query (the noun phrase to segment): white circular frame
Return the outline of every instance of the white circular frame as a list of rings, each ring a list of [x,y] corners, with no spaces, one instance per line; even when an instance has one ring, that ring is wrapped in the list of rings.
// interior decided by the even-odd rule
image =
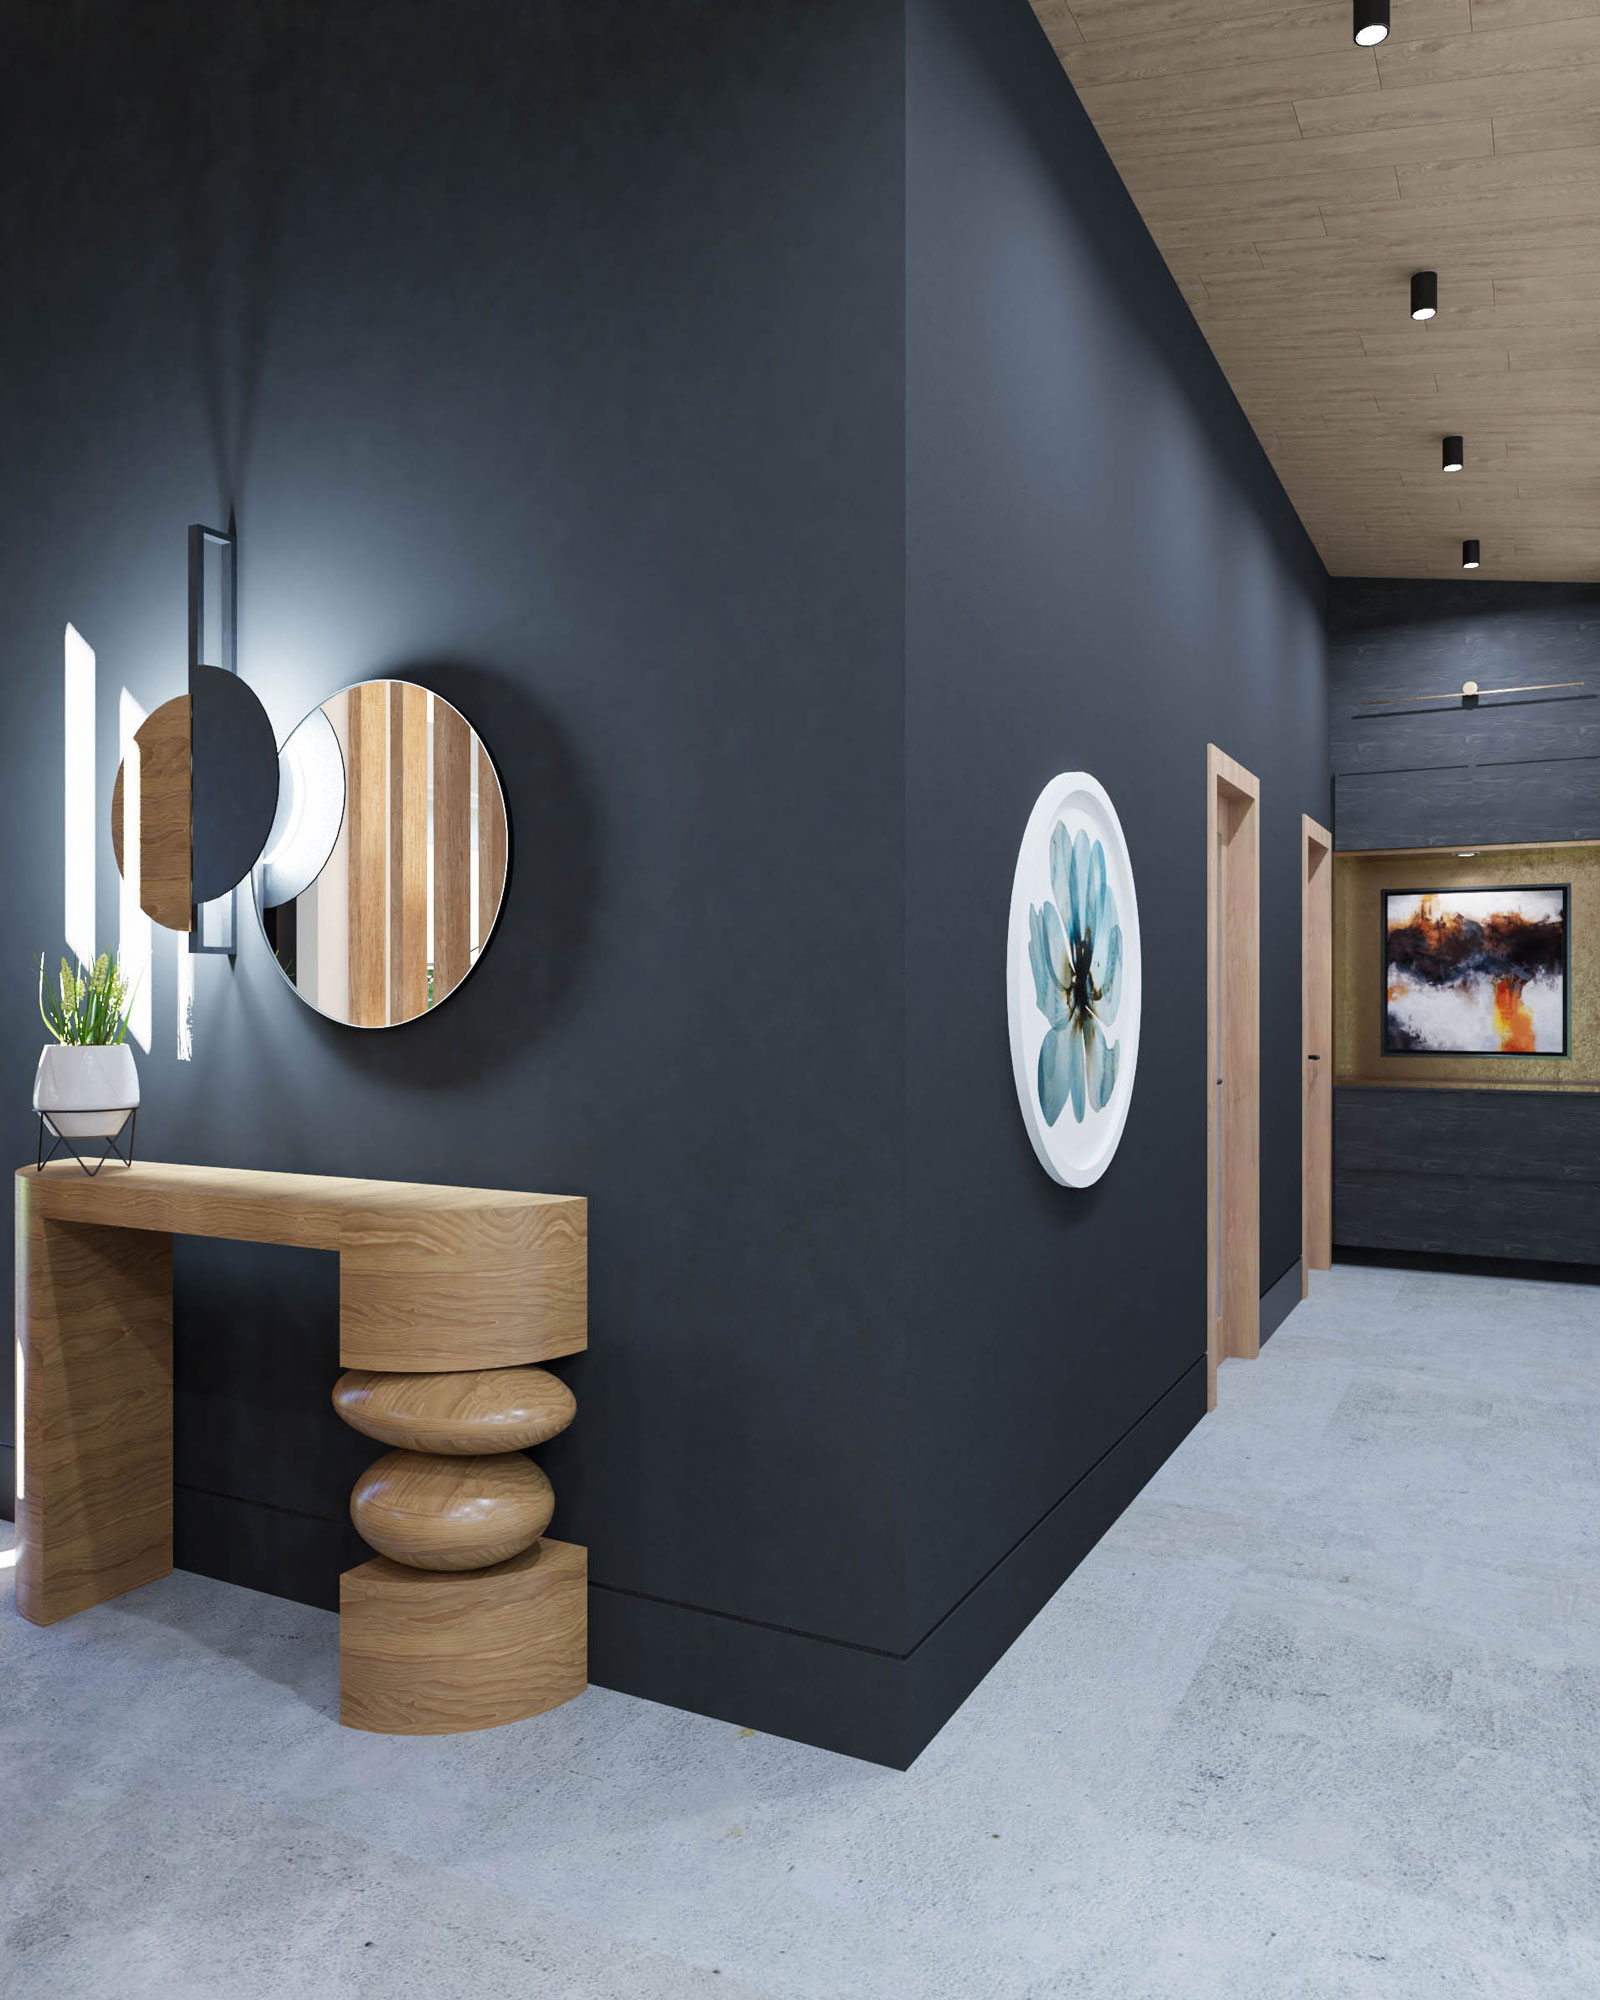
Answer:
[[[1014,1079],[1023,1121],[1041,1165],[1060,1185],[1090,1186],[1106,1172],[1121,1139],[1135,1082],[1142,1007],[1142,951],[1133,871],[1120,821],[1108,794],[1092,775],[1080,771],[1060,774],[1044,787],[1030,814],[1018,854],[1011,899],[1007,951],[1008,1022]],[[1100,842],[1123,936],[1122,993],[1115,1028],[1120,1051],[1113,1095],[1102,1110],[1088,1104],[1081,1122],[1067,1104],[1053,1126],[1046,1121],[1037,1086],[1039,1054],[1050,1025],[1038,1005],[1029,952],[1030,911],[1052,896],[1049,851],[1053,829],[1059,820],[1073,837],[1081,830]]]

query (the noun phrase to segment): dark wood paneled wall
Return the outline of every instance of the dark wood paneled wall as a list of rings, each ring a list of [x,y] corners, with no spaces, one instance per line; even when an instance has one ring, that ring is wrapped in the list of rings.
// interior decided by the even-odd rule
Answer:
[[[1590,585],[1423,582],[1344,579],[1330,585],[1331,750],[1336,848],[1345,851],[1600,838],[1600,588]],[[1336,1091],[1334,1219],[1335,1246],[1600,1263],[1600,1094],[1348,1087]],[[1485,689],[1582,680],[1586,687],[1481,700],[1478,706],[1420,704],[1383,714],[1361,704],[1458,688],[1469,678]]]
[[[1344,579],[1330,585],[1331,749],[1336,845],[1346,850],[1600,837],[1600,587],[1585,585],[1424,582]],[[1475,706],[1420,704],[1384,712],[1362,707],[1384,698],[1456,690],[1469,679],[1484,689],[1586,680],[1584,688],[1483,699]]]
[[[1584,1263],[1600,1263],[1600,1095],[1428,1090],[1346,1086],[1335,1091],[1335,1246]]]

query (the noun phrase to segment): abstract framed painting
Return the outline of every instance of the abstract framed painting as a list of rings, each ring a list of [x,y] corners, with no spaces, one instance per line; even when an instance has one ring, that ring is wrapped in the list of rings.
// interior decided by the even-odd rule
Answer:
[[[1015,1086],[1025,1126],[1042,1167],[1061,1185],[1085,1187],[1103,1176],[1120,1142],[1134,1083],[1140,1032],[1142,965],[1138,911],[1131,864],[1118,815],[1102,785],[1086,772],[1056,776],[1041,792],[1027,822],[1014,873],[1009,926],[1007,972],[1008,1024]]]
[[[1384,1055],[1565,1056],[1569,1054],[1570,884],[1384,891]]]

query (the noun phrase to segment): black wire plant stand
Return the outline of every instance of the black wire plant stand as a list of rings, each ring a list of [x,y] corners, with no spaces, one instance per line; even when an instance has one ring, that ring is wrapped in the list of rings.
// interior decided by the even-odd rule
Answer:
[[[127,1116],[115,1134],[100,1136],[98,1142],[106,1149],[99,1155],[86,1155],[80,1149],[80,1142],[61,1133],[51,1122],[49,1114],[40,1112],[36,1171],[41,1172],[63,1147],[78,1163],[86,1175],[94,1178],[103,1166],[112,1161],[127,1167],[132,1167],[137,1111],[136,1107],[75,1107],[70,1113],[63,1108],[60,1116],[110,1115],[114,1110],[127,1109]],[[120,1149],[117,1142],[126,1134],[126,1152]],[[51,1137],[51,1145],[46,1150],[47,1127]]]

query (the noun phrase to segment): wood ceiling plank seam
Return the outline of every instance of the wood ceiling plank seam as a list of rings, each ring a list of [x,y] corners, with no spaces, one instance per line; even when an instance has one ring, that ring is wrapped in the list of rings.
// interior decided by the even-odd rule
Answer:
[[[1166,107],[1174,113],[1186,110],[1228,110],[1262,102],[1297,102],[1299,92],[1311,99],[1382,94],[1372,50],[1352,48],[1344,54],[1319,57],[1309,62],[1280,61],[1193,72],[1155,79],[1080,87],[1078,95],[1092,119],[1138,116]]]
[[[1153,23],[1142,32],[1154,34],[1181,28],[1195,14],[1195,0],[1073,0],[1075,16],[1087,41],[1126,38],[1129,20]],[[1285,0],[1234,0],[1228,15],[1242,26],[1262,16],[1286,12]],[[1314,0],[1303,0],[1303,11],[1310,11]],[[1316,4],[1326,6],[1326,0],[1316,0]]]
[[[1522,112],[1497,115],[1492,118],[1495,153],[1509,157],[1520,153],[1558,149],[1571,144],[1600,143],[1600,108],[1571,118],[1553,120],[1546,116]]]
[[[1348,8],[1333,0],[1319,0],[1319,4],[1279,10],[1242,19],[1231,13],[1222,19],[1201,18],[1196,9],[1182,26],[1068,46],[1062,56],[1076,87],[1155,79],[1215,69],[1241,67],[1241,52],[1247,49],[1249,63],[1304,61],[1320,56],[1348,56],[1353,46]],[[1412,24],[1435,41],[1470,33],[1469,0],[1410,0],[1407,17],[1422,16]]]
[[[1587,18],[1571,18],[1442,37],[1401,41],[1392,35],[1374,51],[1381,86],[1405,88],[1520,75],[1600,61],[1600,22]]]
[[[1134,199],[1148,223],[1153,217],[1180,214],[1194,215],[1252,211],[1270,214],[1275,207],[1292,202],[1311,202],[1320,205],[1325,196],[1337,200],[1340,183],[1375,201],[1401,198],[1398,171],[1392,164],[1334,172],[1324,169],[1308,174],[1282,174],[1261,180],[1234,181],[1219,177],[1203,185],[1138,191]]]
[[[1395,172],[1403,198],[1428,198],[1429,194],[1448,194],[1459,199],[1479,198],[1505,190],[1540,186],[1575,187],[1600,177],[1600,143],[1461,159],[1396,163]]]
[[[1033,0],[1034,11],[1058,55],[1062,53],[1063,47],[1082,43],[1084,38],[1067,0]]]
[[[1224,140],[1232,144],[1244,143],[1249,136],[1289,141],[1299,137],[1299,126],[1289,102],[1277,102],[1216,112],[1178,113],[1166,118],[1143,118],[1133,121],[1092,121],[1116,164],[1155,152],[1163,154],[1202,150]]]
[[[1570,74],[1564,69],[1403,88],[1383,85],[1373,93],[1311,94],[1293,99],[1297,123],[1307,137],[1324,137],[1456,120],[1476,114],[1495,115],[1513,110],[1551,115],[1561,111],[1588,113],[1595,107],[1596,87],[1586,62]]]
[[[1449,162],[1494,158],[1494,120],[1480,117],[1437,126],[1317,139],[1298,136],[1214,149],[1194,149],[1117,163],[1126,184],[1137,199],[1147,192],[1211,184],[1216,177],[1240,183],[1287,174],[1334,174],[1347,169],[1408,166],[1418,160]]]
[[[1600,15],[1600,0],[1470,0],[1474,31],[1505,26]]]
[[[1600,244],[1592,211],[1574,214],[1572,197],[1562,188],[1532,188],[1465,203],[1455,199],[1437,201],[1324,203],[1321,207],[1329,237],[1356,236],[1412,253],[1425,239],[1474,246],[1480,256],[1488,254],[1495,243],[1525,234],[1526,225],[1536,225],[1547,233],[1563,230],[1572,235],[1587,234]]]

